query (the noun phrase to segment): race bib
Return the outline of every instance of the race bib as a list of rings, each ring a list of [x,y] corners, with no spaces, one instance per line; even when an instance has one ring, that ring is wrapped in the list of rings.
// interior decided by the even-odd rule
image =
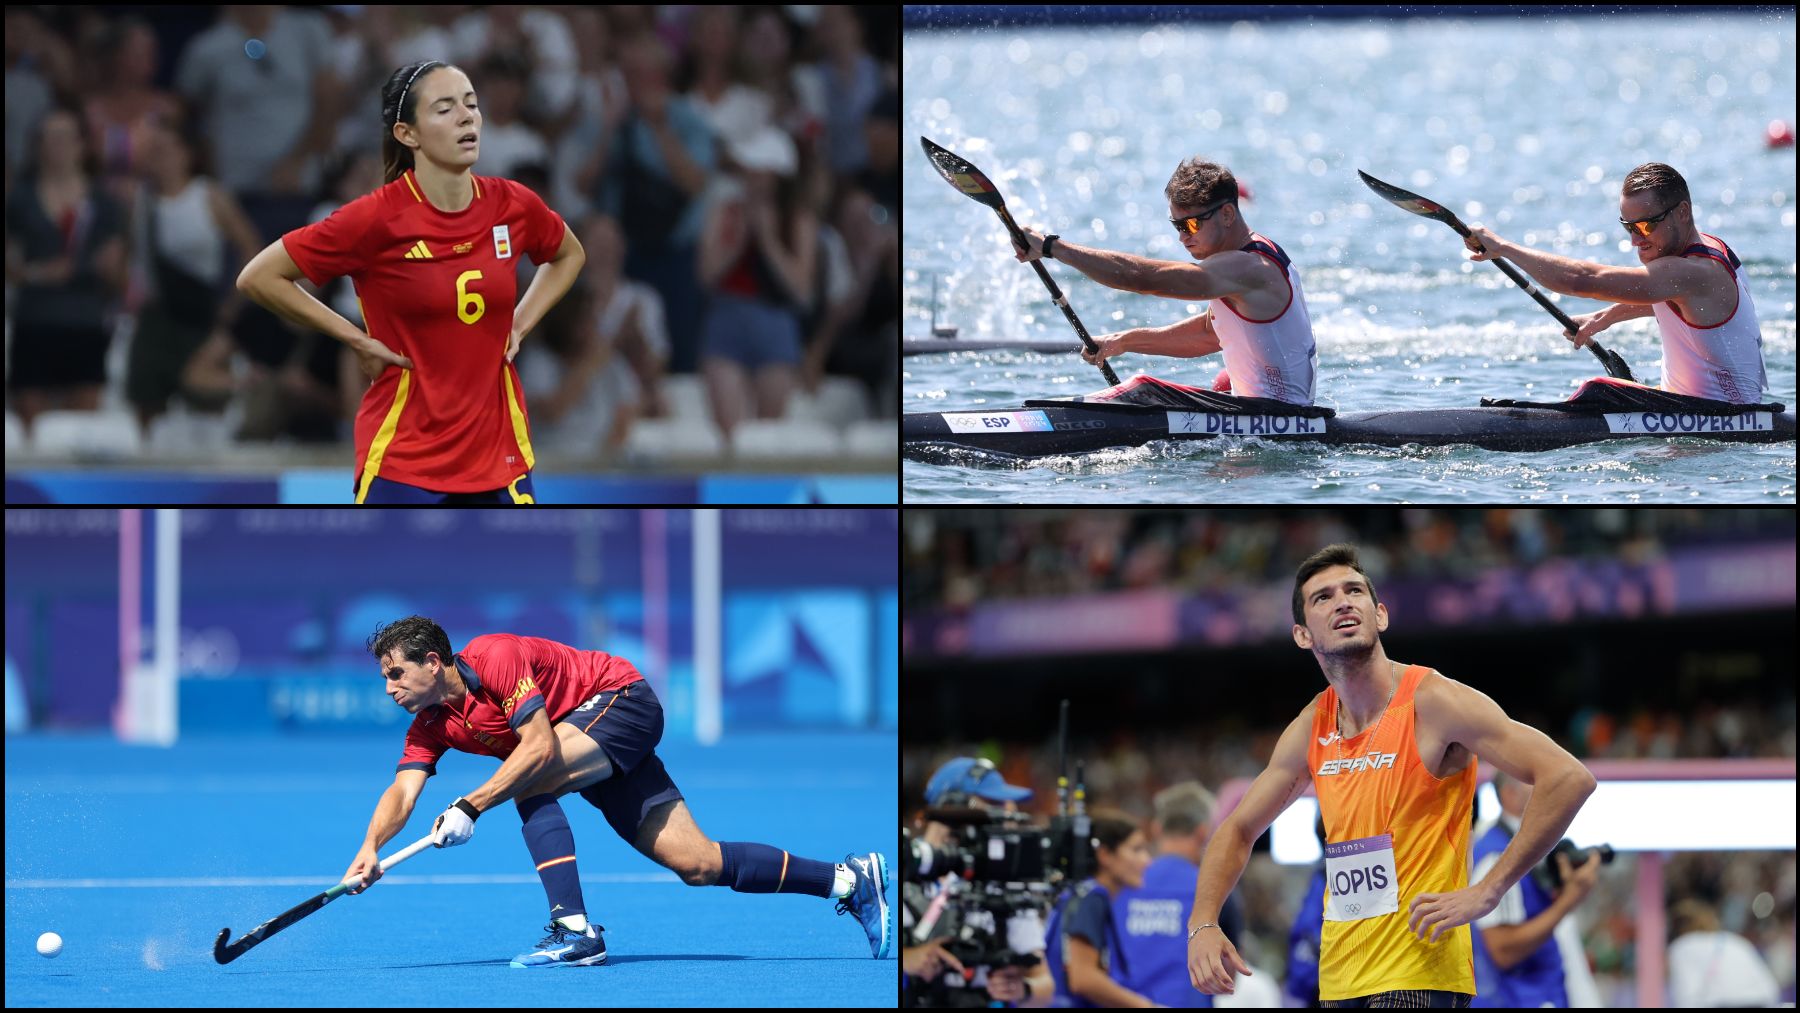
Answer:
[[[1393,913],[1399,910],[1397,879],[1391,834],[1326,845],[1327,885],[1325,919],[1329,921],[1353,921]]]

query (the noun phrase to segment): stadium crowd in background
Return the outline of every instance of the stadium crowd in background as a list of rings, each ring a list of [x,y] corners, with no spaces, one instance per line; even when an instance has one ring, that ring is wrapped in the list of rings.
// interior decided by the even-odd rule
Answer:
[[[745,418],[778,418],[829,375],[856,379],[866,414],[891,415],[897,407],[898,151],[897,32],[886,9],[825,6],[540,7],[536,6],[167,8],[9,7],[6,12],[7,406],[24,433],[43,411],[130,409],[146,432],[172,408],[226,439],[343,442],[366,381],[349,352],[321,335],[300,333],[243,298],[230,284],[256,249],[379,186],[380,84],[399,65],[439,58],[468,69],[486,118],[477,173],[526,183],[571,224],[589,253],[582,280],[526,343],[517,363],[533,408],[534,437],[541,446],[595,458],[621,449],[635,420],[671,413],[668,376],[704,378],[704,415],[724,438]],[[745,277],[737,253],[749,246],[780,262],[779,278]],[[360,324],[355,291],[340,277],[318,296]],[[790,251],[771,238],[796,217],[812,223],[809,241]]]
[[[1371,531],[1367,520],[1353,527],[1344,515],[1271,509],[1252,519],[1218,511],[1052,510],[908,512],[905,519],[907,608],[962,607],[978,602],[1163,587],[1224,591],[1258,588],[1289,578],[1309,546],[1355,539],[1366,563],[1391,578],[1474,576],[1504,565],[1526,566],[1553,556],[1582,556],[1591,550],[1617,554],[1617,538],[1627,538],[1630,555],[1649,559],[1663,550],[1665,532],[1677,532],[1683,541],[1792,535],[1792,521],[1778,512],[1675,509],[1657,511],[1415,508],[1375,515],[1386,529]]]

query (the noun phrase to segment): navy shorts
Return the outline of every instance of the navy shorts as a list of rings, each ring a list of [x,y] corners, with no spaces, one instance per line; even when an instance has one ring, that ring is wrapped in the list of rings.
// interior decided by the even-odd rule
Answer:
[[[442,493],[376,476],[370,481],[368,490],[356,502],[366,505],[473,505],[496,504],[536,504],[531,476],[528,472],[504,488],[472,493]]]
[[[661,706],[646,680],[639,680],[617,690],[597,694],[563,719],[598,743],[615,770],[611,777],[580,792],[580,796],[599,809],[621,839],[635,846],[639,829],[656,807],[683,798],[654,749],[661,739],[665,721]]]

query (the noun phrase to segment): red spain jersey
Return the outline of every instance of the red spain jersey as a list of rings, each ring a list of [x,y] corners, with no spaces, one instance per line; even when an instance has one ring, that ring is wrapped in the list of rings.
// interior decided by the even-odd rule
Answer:
[[[591,697],[644,680],[636,668],[626,659],[598,651],[584,651],[547,639],[498,634],[474,637],[454,659],[468,691],[461,700],[421,710],[409,726],[397,770],[420,769],[435,775],[437,760],[451,750],[506,758],[519,744],[518,730],[535,711],[544,710],[553,726]]]
[[[500,489],[531,470],[534,464],[525,399],[515,368],[503,361],[518,295],[517,257],[544,264],[562,246],[564,221],[530,190],[507,179],[472,176],[473,202],[462,212],[439,211],[426,200],[410,170],[395,181],[338,209],[324,220],[284,235],[285,250],[308,279],[319,286],[342,274],[353,282],[370,336],[416,364],[412,370],[389,366],[364,395],[355,422],[357,494],[376,476],[438,492],[463,493]]]

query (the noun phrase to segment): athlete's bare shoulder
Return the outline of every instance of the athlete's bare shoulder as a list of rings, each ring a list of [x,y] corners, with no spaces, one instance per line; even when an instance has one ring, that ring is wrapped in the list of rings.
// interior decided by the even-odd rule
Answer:
[[[1271,766],[1294,769],[1303,772],[1306,765],[1305,755],[1311,735],[1311,728],[1322,692],[1308,702],[1283,731],[1279,737],[1271,761]]]
[[[1415,690],[1414,708],[1420,727],[1446,736],[1452,741],[1459,741],[1469,730],[1472,722],[1478,724],[1489,721],[1506,719],[1504,712],[1484,693],[1474,687],[1451,678],[1435,670],[1429,670]]]
[[[1306,704],[1280,735],[1271,764],[1289,766],[1304,770],[1307,745],[1310,740],[1312,727],[1323,693],[1321,692]]]
[[[1310,738],[1312,725],[1319,710],[1323,705],[1323,699],[1326,691],[1320,691],[1305,705],[1296,717],[1290,724],[1290,729],[1296,729],[1300,735]]]
[[[1417,705],[1428,708],[1433,704],[1444,704],[1447,699],[1471,688],[1447,676],[1435,669],[1427,668],[1424,676],[1415,689],[1414,697]]]

